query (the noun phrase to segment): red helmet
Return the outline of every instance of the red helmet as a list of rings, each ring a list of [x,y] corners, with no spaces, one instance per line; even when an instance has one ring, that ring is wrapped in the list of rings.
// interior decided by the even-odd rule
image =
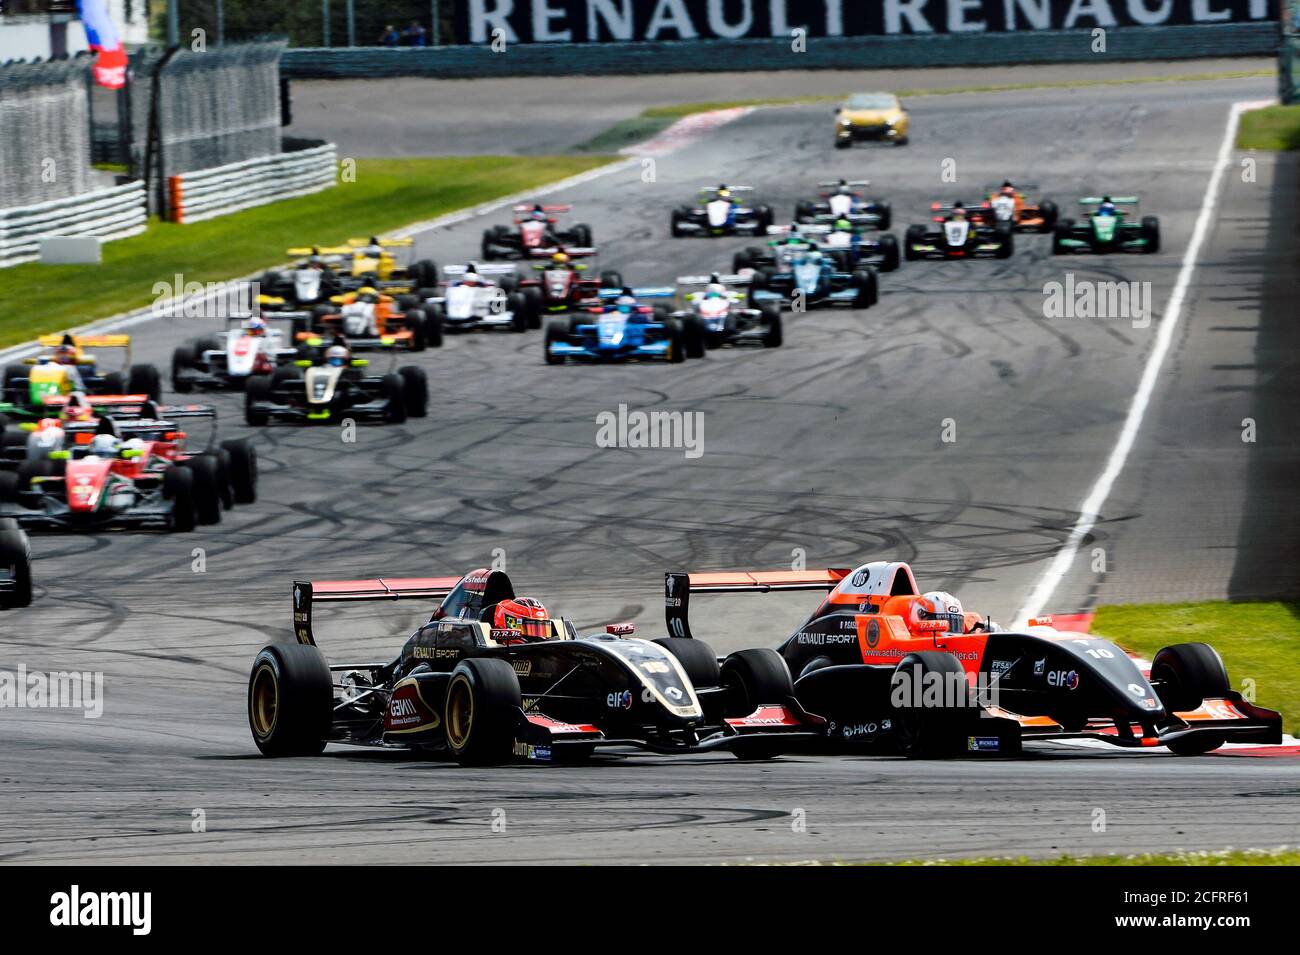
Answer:
[[[62,410],[62,417],[65,421],[74,422],[81,422],[90,421],[93,416],[93,410],[86,400],[85,396],[80,392],[73,392],[68,397],[67,401]]]
[[[520,641],[546,640],[552,636],[552,626],[546,609],[540,601],[526,596],[500,601],[496,606],[493,619],[493,630],[515,631]]]

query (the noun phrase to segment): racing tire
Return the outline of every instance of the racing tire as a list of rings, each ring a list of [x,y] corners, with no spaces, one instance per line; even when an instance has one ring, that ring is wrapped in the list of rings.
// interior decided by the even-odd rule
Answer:
[[[999,259],[1008,259],[1014,254],[1014,232],[1008,229],[1007,231],[1000,235],[1001,242],[994,256]]]
[[[194,476],[190,469],[177,465],[171,465],[163,473],[163,497],[172,503],[172,511],[169,521],[169,527],[173,532],[188,533],[195,529],[197,516],[194,489]]]
[[[409,276],[414,280],[412,283],[416,288],[435,287],[438,283],[439,274],[437,264],[431,259],[423,259],[415,262],[408,271]]]
[[[296,381],[302,378],[301,370],[296,365],[283,365],[275,368],[272,372],[268,379],[271,390],[279,389],[285,383],[291,381]]]
[[[233,499],[236,504],[251,504],[257,501],[258,466],[256,448],[246,439],[233,439],[222,442],[222,449],[228,456],[227,474],[233,494]]]
[[[882,259],[880,270],[886,272],[892,272],[900,266],[900,253],[898,241],[894,235],[886,233],[879,236],[879,243]]]
[[[663,319],[669,342],[668,361],[673,364],[685,362],[687,356],[686,352],[685,335],[680,322],[674,319],[669,318]]]
[[[530,287],[521,291],[526,303],[528,326],[529,330],[536,330],[542,328],[542,312],[543,308],[541,292],[538,288]]]
[[[235,505],[234,493],[231,481],[231,454],[224,448],[218,448],[211,452],[217,464],[218,476],[218,492],[223,510],[231,510]]]
[[[397,370],[403,381],[403,395],[407,417],[422,418],[427,417],[428,411],[428,384],[427,375],[424,369],[414,366],[403,366]]]
[[[191,472],[193,500],[197,523],[204,526],[212,526],[220,523],[222,515],[222,504],[220,490],[221,478],[218,463],[212,455],[203,454],[190,458],[181,465]]]
[[[268,645],[261,650],[255,659],[250,673],[247,706],[250,729],[256,745],[263,755],[270,757],[318,756],[324,750],[331,726],[334,702],[331,672],[321,651],[316,646],[295,643]]]
[[[1144,250],[1144,254],[1154,254],[1160,252],[1160,226],[1158,218],[1154,216],[1144,216],[1141,221],[1141,236],[1148,241]]]
[[[622,289],[624,285],[623,277],[620,271],[616,270],[605,270],[600,273],[601,287],[605,289]]]
[[[338,314],[337,308],[331,304],[320,304],[312,307],[311,312],[310,326],[309,331],[320,331],[324,324],[323,319],[333,316]]]
[[[425,306],[424,313],[424,321],[426,341],[429,347],[437,348],[442,347],[444,339],[443,317],[440,308],[435,305]]]
[[[751,269],[754,267],[749,251],[746,249],[737,252],[733,255],[732,266],[733,273],[739,273],[746,269]]]
[[[921,255],[914,249],[916,244],[924,242],[925,236],[925,227],[921,225],[910,225],[905,234],[903,253],[906,261],[917,261]]]
[[[126,393],[124,381],[122,374],[118,372],[111,372],[103,376],[101,389],[98,393],[102,395],[118,395]]]
[[[754,271],[748,289],[747,303],[749,308],[761,308],[762,306],[755,300],[755,292],[762,291],[768,290],[770,277],[767,270],[761,268]]]
[[[529,327],[528,304],[521,292],[511,292],[506,295],[507,308],[511,313],[511,331],[518,333],[525,333]]]
[[[762,316],[767,328],[762,340],[764,347],[769,348],[780,347],[783,343],[783,335],[782,318],[780,310],[769,305],[762,308]]]
[[[30,606],[32,599],[31,552],[27,537],[21,530],[17,521],[7,518],[0,518],[0,566],[13,568],[14,576],[12,587],[9,591],[0,591],[0,609],[16,609]]]
[[[754,208],[758,219],[758,228],[757,233],[760,235],[765,235],[767,229],[773,225],[774,221],[774,213],[770,206],[761,204]]]
[[[24,460],[17,469],[16,473],[19,492],[25,492],[31,490],[33,485],[33,479],[54,476],[56,472],[55,463],[46,458]],[[28,507],[40,507],[39,503],[28,501]]]
[[[1163,705],[1170,712],[1184,712],[1198,709],[1207,698],[1222,698],[1231,692],[1231,686],[1226,669],[1219,654],[1212,646],[1202,643],[1182,643],[1161,648],[1152,661],[1150,678]]]
[[[0,471],[0,502],[17,503],[21,489],[21,482],[17,473],[12,471]]]
[[[1042,200],[1039,205],[1039,211],[1042,222],[1039,228],[1040,233],[1050,233],[1054,231],[1054,228],[1059,216],[1059,209],[1055,203],[1050,200]]]
[[[485,261],[489,262],[495,260],[494,245],[494,230],[491,228],[484,230],[481,241],[480,258]]]
[[[173,391],[179,394],[187,394],[194,391],[194,382],[181,376],[181,372],[195,367],[197,360],[196,349],[191,345],[180,345],[173,352],[172,360],[171,383]]]
[[[593,234],[590,226],[584,223],[580,223],[573,226],[571,231],[575,241],[575,245],[579,247],[593,247]]]
[[[845,137],[839,137],[837,136],[834,142],[835,149],[847,149],[851,147],[852,143],[851,138]]]
[[[685,235],[680,227],[682,219],[681,211],[675,210],[671,213],[670,228],[670,235],[675,238],[683,237]]]
[[[29,402],[21,392],[20,387],[13,383],[19,379],[27,378],[29,373],[28,368],[25,364],[11,364],[4,367],[2,383],[0,387],[0,397],[18,406],[26,406]]]
[[[461,765],[474,766],[498,765],[511,760],[515,739],[518,714],[521,707],[521,694],[518,678],[509,662],[503,659],[478,657],[461,660],[452,672],[447,688],[443,710],[443,724],[448,751]]]
[[[853,302],[854,308],[869,308],[877,303],[878,297],[878,282],[875,271],[870,269],[859,269],[852,274],[852,287],[857,291]]]
[[[811,223],[815,221],[815,206],[813,202],[802,200],[796,203],[794,215],[795,221],[801,223]]]
[[[694,638],[661,637],[652,641],[674,657],[680,664],[692,686],[698,688],[709,688],[722,686],[720,665],[715,653],[707,643]]]
[[[692,315],[687,317],[682,321],[683,331],[683,341],[685,356],[691,359],[703,358],[705,354],[705,336],[703,328],[698,318]]]
[[[727,715],[735,717],[748,716],[763,704],[783,704],[794,696],[793,681],[786,661],[774,650],[767,648],[756,648],[737,651],[727,656],[720,666],[720,685],[730,690]]]
[[[407,312],[419,306],[419,300],[415,295],[409,294],[396,295],[395,303],[398,309]]]
[[[938,651],[921,651],[906,655],[898,664],[891,679],[891,703],[898,748],[901,754],[910,758],[939,758],[958,755],[963,749],[963,728],[972,711],[969,688],[961,662],[954,654]],[[932,676],[940,680],[944,690],[943,706],[925,706],[921,700],[922,690]],[[900,706],[895,698],[900,695],[896,688],[900,679],[910,682],[914,680],[921,685],[901,695],[912,697]]]
[[[1057,222],[1053,228],[1052,255],[1059,255],[1068,254],[1068,248],[1064,245],[1062,240],[1069,238],[1075,227],[1074,219],[1065,219]]]
[[[380,386],[381,392],[387,399],[387,404],[384,414],[385,422],[391,424],[403,424],[407,419],[407,410],[404,378],[398,373],[389,373],[382,378]]]
[[[563,356],[553,355],[552,346],[557,343],[566,343],[569,337],[568,328],[566,324],[560,321],[552,321],[547,324],[544,341],[545,351],[545,362],[549,365],[562,365],[565,360]]]
[[[887,231],[892,225],[892,207],[889,203],[885,202],[879,204],[878,209],[879,218],[877,224],[877,229],[881,231]]]
[[[404,326],[413,334],[410,343],[410,352],[423,352],[427,347],[427,337],[424,313],[418,309],[412,308],[405,313]]]
[[[245,394],[245,420],[248,425],[257,427],[266,426],[271,418],[265,410],[255,410],[254,405],[259,402],[267,402],[271,401],[272,381],[271,376],[259,375],[250,377],[246,385]]]

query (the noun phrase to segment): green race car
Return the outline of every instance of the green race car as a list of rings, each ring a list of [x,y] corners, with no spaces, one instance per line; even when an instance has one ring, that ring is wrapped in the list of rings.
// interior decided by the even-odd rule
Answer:
[[[1138,199],[1134,197],[1104,197],[1086,197],[1079,200],[1080,205],[1091,209],[1083,220],[1066,219],[1056,222],[1053,237],[1053,254],[1058,255],[1086,252],[1101,254],[1120,252],[1154,254],[1160,250],[1160,224],[1156,216],[1138,216]]]

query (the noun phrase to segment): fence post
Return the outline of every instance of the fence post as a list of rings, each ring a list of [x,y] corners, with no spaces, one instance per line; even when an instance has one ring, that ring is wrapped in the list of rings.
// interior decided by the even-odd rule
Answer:
[[[322,46],[326,48],[331,48],[330,15],[330,7],[329,0],[322,0]]]
[[[347,31],[347,42],[349,47],[356,47],[356,42],[354,0],[347,0],[346,7]]]
[[[430,40],[430,45],[436,47],[441,45],[439,0],[430,0],[431,4],[431,15],[432,25]]]

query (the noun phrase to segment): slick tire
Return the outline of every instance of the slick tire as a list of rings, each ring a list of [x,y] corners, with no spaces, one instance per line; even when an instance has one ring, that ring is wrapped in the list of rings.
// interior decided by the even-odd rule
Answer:
[[[173,531],[179,533],[187,533],[195,530],[197,519],[193,473],[187,468],[173,464],[163,473],[163,497],[173,505],[168,527]]]
[[[916,250],[914,246],[918,243],[923,242],[925,238],[925,230],[924,226],[918,225],[911,225],[905,234],[903,251],[904,257],[907,261],[915,261],[919,259],[920,255]]]
[[[606,270],[601,272],[600,279],[602,288],[609,289],[620,289],[624,287],[623,277],[621,272],[616,270]]]
[[[774,650],[767,648],[754,648],[735,652],[726,657],[720,668],[721,685],[729,690],[727,715],[737,717],[750,715],[762,704],[783,704],[794,696],[793,681],[786,661]]]
[[[404,378],[399,374],[393,373],[384,376],[381,383],[381,392],[387,400],[387,406],[384,417],[385,421],[390,424],[403,424],[407,419],[407,409]]]
[[[1160,224],[1158,218],[1154,216],[1146,216],[1141,219],[1141,236],[1147,240],[1147,245],[1143,251],[1147,254],[1154,254],[1160,252]]]
[[[1223,660],[1212,646],[1202,643],[1184,643],[1165,647],[1158,651],[1152,662],[1150,677],[1165,708],[1172,712],[1185,712],[1199,708],[1206,698],[1222,698],[1232,690]]]
[[[267,757],[318,756],[324,749],[331,725],[334,701],[331,674],[323,654],[315,645],[295,644],[270,644],[261,650],[255,659],[250,673],[247,705],[250,729],[258,749]]]
[[[852,287],[857,291],[853,303],[855,308],[868,308],[876,304],[878,300],[878,282],[875,271],[870,269],[859,269],[852,274]]]
[[[1059,208],[1055,203],[1049,200],[1042,200],[1039,205],[1039,211],[1042,222],[1038,230],[1043,233],[1052,233],[1059,216]]]
[[[150,364],[136,364],[129,367],[126,387],[129,394],[143,394],[149,397],[153,402],[161,402],[161,377],[157,368]]]
[[[521,701],[521,693],[517,675],[507,660],[491,658],[468,658],[457,664],[448,683],[443,710],[443,724],[448,751],[462,765],[482,766],[503,764],[511,759]]]
[[[886,272],[891,272],[899,268],[900,262],[900,251],[897,239],[894,235],[886,233],[881,235],[879,240],[882,259],[879,270]]]
[[[13,588],[8,591],[0,591],[0,609],[17,609],[29,606],[32,601],[31,555],[28,540],[15,520],[7,518],[0,518],[0,567],[12,569],[14,579]]]
[[[722,685],[720,667],[715,653],[707,643],[693,638],[662,637],[653,641],[677,659],[692,685],[698,688],[710,688]]]
[[[951,653],[935,651],[909,653],[896,666],[891,682],[890,698],[898,748],[902,755],[912,758],[941,758],[959,755],[963,750],[962,730],[972,713],[969,689],[961,662]],[[941,706],[925,705],[933,700],[923,692],[929,681],[938,679],[944,690]]]
[[[192,478],[192,492],[195,515],[198,525],[209,526],[220,524],[222,516],[222,505],[220,493],[220,475],[218,463],[213,456],[204,454],[188,459],[182,466],[191,472]]]
[[[223,442],[222,448],[228,455],[228,475],[235,504],[251,504],[256,502],[257,498],[258,466],[256,448],[246,439],[234,439]]]
[[[508,292],[506,298],[506,309],[511,312],[511,331],[518,333],[525,333],[530,327],[528,311],[528,303],[523,294],[519,292]]]
[[[782,318],[779,309],[769,305],[762,308],[762,317],[767,329],[762,339],[764,347],[770,348],[779,347],[783,344],[783,335]]]
[[[407,416],[413,418],[422,418],[427,416],[428,410],[428,384],[427,375],[423,368],[413,366],[403,366],[397,370],[403,381],[403,394]]]
[[[412,308],[406,312],[404,322],[405,328],[411,333],[410,346],[410,352],[423,352],[428,347],[426,325],[424,313],[416,308]]]
[[[271,401],[271,376],[251,376],[246,384],[245,395],[245,420],[248,425],[258,427],[267,425],[269,421],[269,414],[265,411],[256,409],[254,404]]]
[[[552,346],[561,343],[566,343],[569,337],[568,328],[565,323],[558,321],[552,321],[547,324],[544,338],[545,362],[549,365],[560,365],[564,363],[564,357],[552,354]]]
[[[699,320],[693,316],[688,316],[683,322],[683,336],[684,350],[686,357],[692,359],[705,357],[705,336],[703,328]]]
[[[680,322],[675,319],[666,319],[665,326],[670,341],[669,353],[669,362],[675,364],[685,362],[687,356],[685,338],[685,334]]]
[[[429,305],[424,310],[425,335],[428,346],[432,348],[442,347],[444,338],[443,331],[443,316],[441,310],[435,305]]]
[[[181,345],[174,350],[172,360],[171,382],[173,391],[179,394],[187,394],[194,391],[194,383],[183,375],[184,371],[191,369],[195,366],[197,359],[196,351],[192,345]]]

